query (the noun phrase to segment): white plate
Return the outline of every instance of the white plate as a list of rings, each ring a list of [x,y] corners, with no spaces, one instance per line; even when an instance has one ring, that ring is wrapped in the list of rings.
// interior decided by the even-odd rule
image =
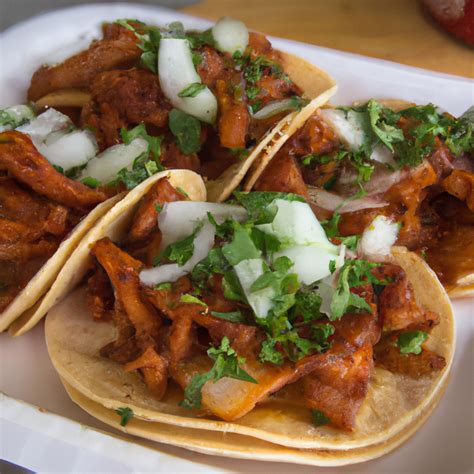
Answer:
[[[454,302],[457,327],[457,346],[451,381],[443,399],[432,416],[413,438],[396,451],[382,458],[364,464],[335,469],[318,469],[302,466],[234,460],[191,453],[181,449],[145,442],[154,449],[146,449],[95,433],[84,443],[74,423],[43,413],[39,418],[26,406],[16,405],[5,399],[0,400],[0,458],[15,462],[33,470],[67,472],[72,470],[94,472],[106,471],[205,472],[253,472],[279,474],[290,472],[297,474],[321,472],[373,473],[470,472],[474,469],[472,452],[474,417],[473,394],[474,299]],[[120,18],[137,18],[152,23],[164,24],[181,19],[187,27],[207,27],[209,22],[161,8],[128,4],[101,4],[75,7],[50,13],[34,18],[9,29],[0,36],[0,107],[23,102],[31,75],[42,62],[57,61],[67,56],[99,34],[99,26],[102,21]],[[372,97],[399,98],[421,103],[433,102],[455,115],[461,113],[474,103],[474,84],[471,80],[427,71],[281,39],[273,39],[276,47],[301,55],[329,72],[338,81],[339,91],[334,101],[341,104]],[[0,391],[86,425],[117,433],[84,413],[68,399],[48,359],[41,325],[31,332],[15,340],[4,334],[0,335]]]

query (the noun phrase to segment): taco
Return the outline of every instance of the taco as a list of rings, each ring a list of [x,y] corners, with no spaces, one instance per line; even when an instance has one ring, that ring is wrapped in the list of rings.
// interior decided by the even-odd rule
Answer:
[[[129,192],[124,199],[109,199],[107,207],[107,212],[101,212],[101,219],[97,219],[95,225],[96,230],[92,229],[81,236],[82,240],[76,239],[74,246],[69,252],[67,262],[64,258],[59,266],[55,261],[56,267],[55,279],[49,281],[49,289],[37,303],[30,308],[11,324],[8,332],[13,336],[19,336],[34,327],[55,304],[80,282],[87,270],[83,263],[89,251],[88,246],[96,233],[106,226],[109,232],[123,232],[123,228],[129,225],[130,214],[144,193],[150,193],[158,203],[162,198],[164,193],[168,199],[177,198],[184,198],[198,200],[206,200],[206,191],[202,179],[195,173],[189,170],[169,170],[155,174]],[[155,192],[156,183],[165,179],[169,186],[160,186],[161,191]],[[152,208],[146,208],[147,218],[151,219],[156,210]],[[143,240],[139,242],[144,246],[145,242]],[[35,279],[39,279],[38,275]]]
[[[244,191],[249,189],[298,193],[311,202],[319,218],[325,221],[331,235],[352,244],[354,251],[360,238],[367,233],[406,247],[422,256],[436,273],[452,297],[474,295],[474,153],[473,108],[457,119],[446,113],[442,113],[432,104],[420,106],[397,100],[381,101],[371,100],[366,103],[337,108],[320,108],[279,151],[255,162],[244,183]],[[378,225],[385,220],[385,227]]]
[[[5,329],[25,311],[30,310],[23,320],[37,310],[31,308],[47,290],[70,252],[90,227],[116,200],[90,211],[107,198],[132,189],[150,176],[166,168],[195,170],[208,179],[209,200],[220,200],[228,196],[239,183],[256,157],[282,145],[293,125],[295,117],[307,117],[317,107],[325,103],[335,91],[334,81],[325,73],[302,59],[273,49],[263,34],[248,31],[243,23],[225,17],[205,32],[185,31],[181,23],[174,23],[162,29],[136,21],[121,20],[103,26],[103,38],[92,43],[89,48],[56,65],[42,67],[33,75],[28,93],[29,105],[13,106],[0,111],[0,184],[2,215],[2,240],[0,244],[0,331]],[[81,202],[74,198],[75,193],[84,195]],[[15,154],[21,155],[23,162],[15,160]],[[26,162],[34,159],[33,170]]]
[[[281,137],[297,116],[306,118],[335,92],[335,81],[327,74],[301,58],[275,50],[263,34],[250,31],[239,21],[224,16],[211,28],[204,31],[186,30],[179,21],[163,27],[148,25],[136,20],[120,20],[103,25],[103,38],[92,43],[89,48],[56,65],[42,67],[33,75],[27,98],[39,107],[51,106],[70,114],[77,125],[92,129],[100,150],[130,139],[136,134],[126,131],[142,123],[155,141],[161,142],[159,160],[165,168],[192,169],[209,180],[209,200],[224,200],[239,183],[256,157],[277,143],[283,144]],[[323,93],[323,97],[313,103]]]
[[[68,263],[73,273],[79,266],[90,269],[84,283],[48,313],[45,328],[47,347],[54,366],[73,395],[87,410],[110,423],[111,410],[149,423],[138,435],[159,439],[154,430],[162,424],[194,430],[198,438],[201,430],[231,433],[297,449],[342,451],[353,450],[374,457],[393,448],[415,430],[439,398],[452,362],[454,343],[452,311],[448,297],[436,277],[421,258],[403,248],[393,247],[381,264],[357,258],[343,245],[329,239],[308,204],[296,194],[254,192],[235,193],[236,201],[225,204],[182,201],[159,203],[158,225],[149,229],[147,240],[160,242],[151,252],[129,239],[144,214],[141,207],[151,204],[153,197],[149,192],[138,205],[130,230],[112,231],[113,219],[106,218],[89,233],[85,247],[90,253],[80,262]]]

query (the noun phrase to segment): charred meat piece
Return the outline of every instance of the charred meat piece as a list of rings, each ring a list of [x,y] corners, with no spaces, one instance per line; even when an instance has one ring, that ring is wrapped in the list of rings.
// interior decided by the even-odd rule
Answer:
[[[34,102],[51,92],[63,89],[72,89],[77,88],[88,89],[96,75],[104,71],[115,69],[130,67],[138,61],[142,52],[137,45],[137,38],[133,33],[117,25],[106,29],[107,33],[105,38],[92,43],[88,49],[69,58],[62,63],[52,66],[42,66],[33,75],[28,92],[28,100]]]
[[[158,334],[158,330],[161,325],[161,320],[152,307],[146,301],[142,299],[140,291],[139,272],[142,268],[142,264],[120,249],[108,238],[104,238],[95,243],[92,249],[92,255],[96,257],[101,266],[103,267],[110,279],[114,289],[115,299],[119,301],[124,311],[127,315],[134,327],[136,332],[136,337],[139,343],[140,347],[146,348],[150,345],[154,345],[154,341]]]
[[[142,69],[133,68],[126,70],[115,70],[107,71],[97,75],[91,83],[91,100],[83,109],[81,117],[82,126],[89,127],[93,129],[101,150],[120,142],[120,131],[122,127],[128,128],[141,123],[159,128],[167,126],[168,115],[171,106],[161,91],[157,76],[150,71]]]
[[[30,188],[38,194],[44,196],[53,201],[72,208],[85,209],[90,209],[106,199],[106,195],[101,191],[92,189],[81,183],[70,179],[56,170],[37,150],[28,136],[17,131],[8,131],[0,134],[0,170],[6,170],[14,179]]]
[[[159,210],[165,203],[177,201],[186,200],[185,196],[179,192],[172,186],[167,178],[162,178],[154,184],[142,199],[134,216],[128,235],[128,241],[133,242],[146,239],[156,227]]]

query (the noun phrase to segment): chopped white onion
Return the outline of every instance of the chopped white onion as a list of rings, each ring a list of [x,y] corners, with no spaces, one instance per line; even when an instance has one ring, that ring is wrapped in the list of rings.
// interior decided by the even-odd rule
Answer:
[[[192,233],[197,221],[207,218],[208,212],[212,214],[218,224],[223,223],[228,217],[241,222],[247,218],[247,212],[243,207],[232,205],[216,203],[185,201],[177,201],[165,204],[158,217],[158,226],[162,234],[161,249],[165,248],[170,244],[182,239],[186,237]]]
[[[161,283],[170,282],[174,282],[191,271],[200,261],[207,257],[214,244],[215,232],[214,226],[209,222],[204,222],[203,226],[194,238],[194,250],[192,256],[182,267],[175,263],[171,264],[160,265],[156,267],[147,269],[141,271],[139,277],[141,282],[147,286],[153,286]],[[190,235],[193,230],[187,234]]]
[[[304,202],[276,199],[269,206],[277,206],[277,211],[274,219],[272,223],[256,225],[257,228],[266,233],[271,234],[278,238],[283,246],[302,245],[309,245],[314,244],[322,246],[332,250],[336,248],[328,239],[321,225],[308,204]]]
[[[237,264],[234,268],[248,302],[256,314],[258,318],[265,318],[270,310],[273,306],[273,299],[275,296],[275,290],[270,286],[255,292],[251,292],[250,287],[264,272],[263,268],[264,260],[256,258],[258,259],[251,259],[243,260]]]
[[[384,216],[378,215],[364,231],[360,240],[358,248],[358,253],[364,257],[369,258],[372,260],[382,260],[391,254],[391,248],[396,242],[400,228],[400,224],[391,220]]]
[[[340,140],[352,151],[358,151],[369,139],[368,135],[369,131],[365,129],[364,123],[361,119],[361,113],[352,110],[346,111],[335,109],[321,109],[320,112],[322,116],[335,132]],[[370,157],[372,160],[391,165],[395,164],[393,154],[388,148],[381,144],[379,144],[374,147]]]
[[[212,35],[216,43],[216,47],[218,50],[232,54],[239,52],[243,53],[247,46],[249,41],[249,33],[245,23],[227,16],[224,16],[212,27]]]
[[[54,165],[62,167],[65,171],[74,167],[86,164],[89,160],[95,156],[98,151],[98,147],[94,136],[90,131],[84,130],[76,130],[69,133],[63,132],[54,132],[48,135],[44,143],[37,145],[38,149],[42,155],[46,157],[48,161]]]
[[[334,245],[334,251],[330,251],[326,248],[318,245],[297,245],[279,251],[274,254],[274,259],[285,256],[292,260],[294,264],[291,271],[298,275],[298,280],[304,284],[309,285],[326,277],[331,274],[329,267],[331,261],[335,261],[336,269],[341,267],[344,262],[344,245],[340,249]]]
[[[35,144],[42,143],[50,133],[65,129],[73,125],[69,117],[52,108],[51,108],[46,111],[35,118],[28,123],[17,128],[18,131],[29,135]]]
[[[268,104],[254,114],[253,113],[252,118],[259,120],[263,120],[273,116],[282,112],[283,112],[295,109],[295,103],[294,99],[289,98],[281,100],[278,101],[274,101]]]
[[[103,183],[108,183],[116,177],[118,171],[124,168],[131,169],[134,161],[136,158],[147,151],[149,146],[147,141],[142,138],[136,138],[127,145],[123,144],[114,145],[92,159],[88,163],[82,174],[83,177],[91,177]]]
[[[216,118],[218,105],[216,98],[207,86],[194,97],[179,97],[179,93],[193,83],[202,83],[200,76],[196,72],[192,59],[192,53],[187,39],[167,38],[162,38],[160,42],[158,61],[158,72],[161,89],[173,106],[193,116],[206,123],[214,123]]]
[[[341,213],[353,212],[368,208],[380,208],[388,205],[388,202],[383,201],[383,194],[371,196],[367,196],[349,201],[342,205],[346,199],[338,195],[319,188],[311,187],[309,193],[314,203],[318,206],[322,208],[333,212],[337,210]]]
[[[30,106],[21,104],[22,105],[17,105],[1,110],[2,115],[7,116],[10,121],[15,122],[11,125],[0,125],[0,132],[14,128],[23,123],[34,119],[35,115],[31,107]]]

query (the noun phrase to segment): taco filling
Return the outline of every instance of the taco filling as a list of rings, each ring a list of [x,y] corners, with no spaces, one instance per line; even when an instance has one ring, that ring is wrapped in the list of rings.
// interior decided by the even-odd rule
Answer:
[[[423,256],[447,288],[471,284],[474,273],[474,144],[472,109],[459,118],[440,112],[434,105],[414,106],[388,101],[386,106],[373,99],[361,106],[319,109],[279,151],[261,174],[252,176],[246,185],[260,191],[296,192],[310,202],[329,235],[345,243],[353,249],[363,250],[358,243],[371,235],[375,238],[405,246]]]
[[[154,158],[159,166],[193,170],[211,179],[216,178],[231,165],[246,159],[255,145],[282,117],[306,104],[308,99],[285,71],[285,62],[282,53],[275,50],[263,34],[249,31],[242,22],[225,17],[206,31],[185,30],[181,23],[175,22],[165,27],[151,26],[136,20],[120,20],[103,26],[103,38],[93,42],[89,48],[56,65],[42,67],[33,75],[27,98],[38,106],[53,106],[69,115],[79,127],[92,130],[100,151],[119,143],[127,143],[137,134],[131,130],[138,125],[144,128],[158,148]]]
[[[57,249],[59,245],[81,219],[99,203],[107,198],[133,188],[154,174],[166,168],[192,169],[211,179],[217,177],[232,164],[245,162],[254,145],[283,117],[306,104],[303,92],[285,72],[283,57],[262,34],[249,32],[243,23],[225,17],[207,31],[185,31],[181,23],[173,23],[164,28],[150,26],[138,21],[120,20],[103,26],[103,38],[92,43],[89,48],[54,66],[43,66],[33,75],[28,93],[29,105],[18,105],[0,111],[0,226],[0,314],[7,307]]]
[[[438,315],[423,309],[416,302],[412,286],[402,268],[392,263],[376,263],[355,257],[344,245],[328,237],[308,204],[296,194],[264,192],[236,193],[234,203],[220,204],[186,201],[186,197],[162,178],[142,199],[120,246],[108,238],[102,238],[92,246],[93,266],[87,280],[87,299],[90,315],[99,324],[109,321],[116,327],[116,338],[100,350],[100,356],[118,362],[125,372],[139,371],[150,393],[159,401],[176,385],[182,389],[180,406],[199,416],[212,416],[228,421],[239,419],[273,396],[304,405],[316,426],[327,425],[345,431],[357,430],[356,416],[366,396],[375,364],[389,371],[414,378],[435,375],[446,366],[445,358],[426,348],[430,332],[438,323]]]

